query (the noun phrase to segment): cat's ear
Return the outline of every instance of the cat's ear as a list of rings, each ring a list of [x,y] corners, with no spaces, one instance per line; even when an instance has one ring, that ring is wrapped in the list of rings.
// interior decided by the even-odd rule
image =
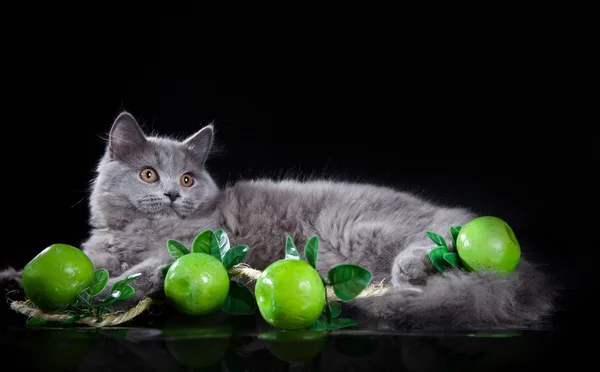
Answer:
[[[127,112],[122,112],[115,120],[112,126],[109,137],[109,150],[112,158],[120,158],[131,152],[143,146],[147,140],[138,123],[134,117]]]
[[[200,164],[204,164],[211,148],[213,142],[214,130],[213,125],[209,124],[190,137],[183,141],[183,143],[188,149],[192,154],[195,160]]]

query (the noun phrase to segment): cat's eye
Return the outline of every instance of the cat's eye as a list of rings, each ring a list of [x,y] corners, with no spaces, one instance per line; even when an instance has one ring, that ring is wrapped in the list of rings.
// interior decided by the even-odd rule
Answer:
[[[184,173],[180,178],[180,182],[182,186],[187,187],[191,187],[194,182],[193,176],[188,173]]]
[[[158,180],[158,176],[155,170],[151,168],[146,168],[141,171],[140,176],[142,180],[148,183],[152,183]]]

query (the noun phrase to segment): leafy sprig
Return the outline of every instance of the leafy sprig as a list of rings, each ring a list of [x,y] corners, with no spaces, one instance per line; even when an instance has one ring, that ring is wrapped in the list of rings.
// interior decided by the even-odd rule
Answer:
[[[115,282],[108,293],[101,299],[98,298],[99,294],[104,290],[109,280],[109,273],[105,268],[95,270],[93,279],[89,286],[84,289],[76,296],[72,302],[63,309],[62,313],[73,315],[68,319],[60,323],[63,324],[69,324],[74,323],[81,318],[90,317],[96,318],[101,323],[103,315],[111,312],[110,306],[114,305],[117,301],[121,301],[129,299],[135,294],[135,290],[129,283],[138,278],[141,274],[139,273],[133,274],[120,281]],[[31,326],[45,324],[49,322],[39,318],[30,317],[25,324]]]
[[[427,236],[438,245],[429,252],[429,257],[436,269],[443,273],[449,268],[462,269],[464,268],[461,261],[456,248],[457,244],[457,238],[462,227],[463,226],[451,226],[450,231],[452,239],[452,243],[451,247],[448,246],[444,238],[438,234],[430,231],[426,231]]]
[[[326,278],[319,274],[326,289],[331,287],[336,296],[343,302],[351,301],[363,291],[370,283],[372,279],[372,273],[367,269],[361,266],[352,264],[341,264],[329,270]],[[339,302],[330,302],[326,290],[325,293],[325,305],[321,315],[310,328],[312,330],[327,330],[329,331],[352,326],[358,324],[356,320],[345,318],[338,318],[342,311],[342,304]],[[306,243],[304,249],[304,256],[306,261],[316,270],[318,257],[319,243],[319,238],[315,235],[310,238]],[[299,253],[291,236],[288,235],[286,239],[285,254],[285,259],[303,259]]]
[[[192,253],[202,253],[211,255],[220,261],[228,272],[236,265],[242,262],[248,253],[249,245],[239,245],[231,247],[228,235],[222,228],[214,231],[210,230],[206,230],[199,233],[192,242],[191,250],[180,242],[172,239],[167,241],[167,248],[174,261],[163,268],[163,274],[166,275],[170,267],[176,260],[185,255]],[[229,293],[221,307],[224,312],[235,315],[250,315],[254,313],[256,308],[253,294],[249,289],[236,281],[231,279],[230,273],[230,280]]]

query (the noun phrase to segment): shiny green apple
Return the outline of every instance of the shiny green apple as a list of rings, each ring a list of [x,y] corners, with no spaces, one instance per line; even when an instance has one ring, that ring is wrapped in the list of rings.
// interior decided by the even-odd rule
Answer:
[[[164,284],[164,293],[174,307],[185,314],[194,315],[203,315],[211,313],[219,309],[224,302],[228,294],[230,282],[228,273],[221,261],[210,255],[203,253],[190,253],[179,258],[171,265],[165,277]]]
[[[53,244],[42,251],[25,266],[22,272],[22,284],[26,297],[42,310],[49,311],[61,310],[71,303],[85,289],[90,285],[94,277],[94,269],[93,264],[89,258],[81,249],[65,244]]]
[[[255,286],[255,296],[259,310],[265,321],[275,327],[285,330],[297,330],[306,328],[312,325],[322,312],[325,302],[325,287],[317,271],[305,261],[296,259],[285,259],[274,262],[265,269],[259,277]]]
[[[513,272],[519,264],[521,252],[520,245],[511,227],[503,220],[497,217],[491,216],[481,216],[470,221],[462,227],[457,237],[457,252],[463,265],[470,271],[494,271],[499,273],[506,274]]]

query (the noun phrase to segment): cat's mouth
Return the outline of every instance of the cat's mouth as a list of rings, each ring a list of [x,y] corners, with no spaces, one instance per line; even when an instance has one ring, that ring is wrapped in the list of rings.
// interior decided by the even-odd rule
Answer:
[[[185,219],[186,215],[181,213],[175,208],[171,204],[171,206],[165,208],[159,211],[153,212],[148,213],[150,219],[155,220],[161,218],[172,216],[176,216],[181,219]]]
[[[170,216],[172,217],[176,216],[181,219],[186,219],[189,214],[193,211],[193,204],[181,199],[170,201],[172,200],[167,200],[154,196],[141,199],[134,203],[139,211],[145,214],[149,218],[153,220]]]
[[[171,202],[167,204],[163,210],[163,213],[172,215],[174,214],[178,217],[184,220],[186,216],[180,211],[178,207],[174,202]]]
[[[153,220],[166,217],[172,216],[176,216],[182,219],[186,219],[186,214],[179,210],[180,208],[172,202],[168,203],[165,203],[161,206],[154,205],[153,208],[140,208],[140,210],[144,212],[149,218]]]
[[[179,218],[184,219],[186,218],[186,216],[178,211],[173,203],[171,203],[170,208]]]

